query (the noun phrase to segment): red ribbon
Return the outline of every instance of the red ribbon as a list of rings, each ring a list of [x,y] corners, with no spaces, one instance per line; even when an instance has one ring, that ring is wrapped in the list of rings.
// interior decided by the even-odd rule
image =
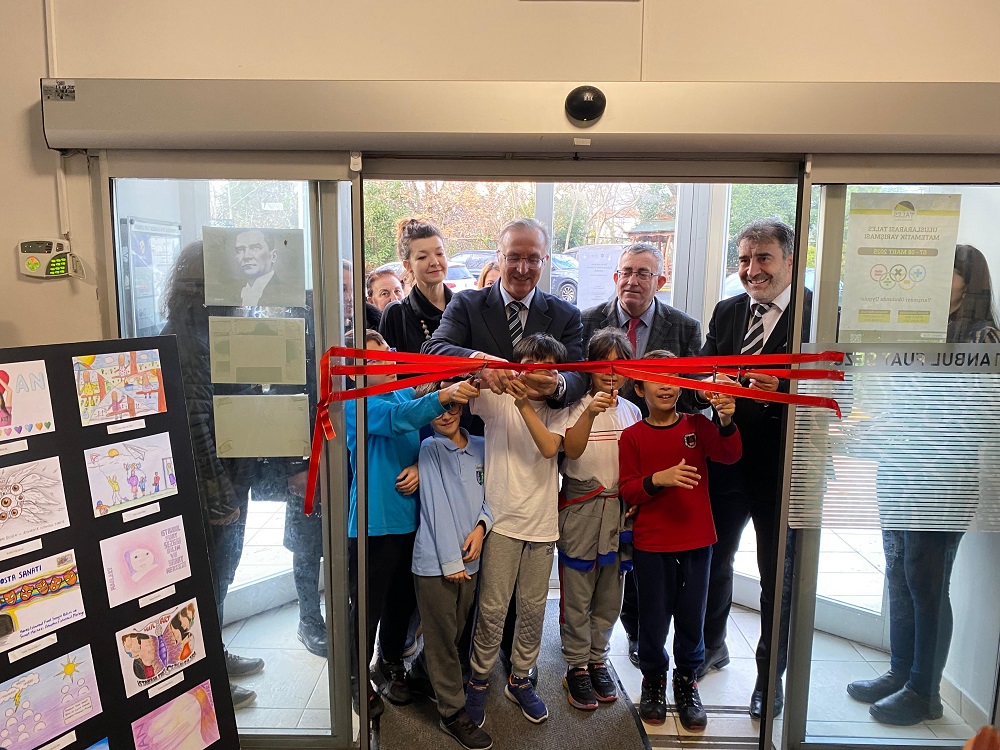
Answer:
[[[304,513],[312,513],[318,478],[319,462],[323,441],[336,437],[328,411],[331,403],[375,396],[431,382],[467,376],[488,369],[499,369],[523,372],[554,369],[551,364],[520,364],[498,360],[333,347],[322,356],[320,366],[321,382],[308,471]],[[677,376],[683,374],[715,375],[724,374],[739,380],[749,373],[762,374],[785,379],[817,379],[844,380],[843,371],[824,369],[783,369],[796,365],[822,362],[843,363],[844,353],[829,351],[815,354],[733,355],[725,356],[579,362],[560,364],[557,370],[622,375],[626,377],[684,388],[693,388],[692,379]],[[814,396],[754,390],[752,399],[760,401],[833,409],[839,418],[842,412],[834,399]],[[381,374],[412,375],[404,380],[349,390],[333,390],[333,376],[368,376]],[[749,397],[747,389],[737,383],[715,382],[710,391],[738,397]],[[383,363],[364,365],[354,364],[330,365],[333,357]]]

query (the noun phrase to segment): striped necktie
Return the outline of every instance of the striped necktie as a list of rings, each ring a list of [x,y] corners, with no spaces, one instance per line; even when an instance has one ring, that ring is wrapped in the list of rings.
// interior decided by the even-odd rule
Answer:
[[[772,307],[772,303],[756,303],[751,306],[752,313],[749,327],[744,339],[741,354],[752,355],[758,354],[763,349],[765,338],[765,329],[763,319],[763,315]]]
[[[512,346],[516,346],[523,334],[523,330],[520,318],[520,312],[524,306],[520,301],[512,301],[507,305],[508,319],[508,326],[511,337]]]

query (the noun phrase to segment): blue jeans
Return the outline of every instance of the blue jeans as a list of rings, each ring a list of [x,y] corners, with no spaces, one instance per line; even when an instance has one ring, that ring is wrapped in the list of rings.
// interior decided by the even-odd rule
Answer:
[[[224,603],[228,590],[234,579],[242,554],[246,529],[247,514],[245,505],[239,517],[235,522],[225,525],[210,525],[214,544],[210,546],[211,560],[214,575],[217,610],[220,628],[223,622]]]
[[[949,593],[950,578],[962,532],[882,530],[889,598],[890,642],[890,665],[893,672],[909,676],[908,687],[920,695],[929,697],[938,695],[944,666],[949,652],[953,626],[953,618]]]

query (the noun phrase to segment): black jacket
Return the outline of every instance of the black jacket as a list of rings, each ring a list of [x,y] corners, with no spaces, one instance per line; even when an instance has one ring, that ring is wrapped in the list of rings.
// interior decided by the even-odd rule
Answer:
[[[414,286],[405,299],[391,303],[383,310],[380,324],[378,329],[389,345],[401,352],[420,353],[422,345],[428,338],[428,333],[433,334],[437,329],[444,313],[437,308]],[[446,307],[455,293],[445,286],[444,291]]]

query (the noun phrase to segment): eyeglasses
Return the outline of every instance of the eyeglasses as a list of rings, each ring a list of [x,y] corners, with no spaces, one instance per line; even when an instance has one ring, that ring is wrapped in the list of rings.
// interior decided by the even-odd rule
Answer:
[[[450,402],[446,407],[446,412],[453,415],[460,414],[463,409],[463,405],[456,402]]]
[[[541,267],[544,261],[544,257],[534,256],[530,256],[526,257],[513,255],[508,255],[500,253],[507,267],[514,268],[519,267],[523,262],[529,269],[537,269]]]
[[[633,277],[635,277],[642,281],[647,281],[654,277],[656,274],[650,271],[643,269],[636,270],[630,269],[619,269],[616,272],[619,277],[627,280]]]

